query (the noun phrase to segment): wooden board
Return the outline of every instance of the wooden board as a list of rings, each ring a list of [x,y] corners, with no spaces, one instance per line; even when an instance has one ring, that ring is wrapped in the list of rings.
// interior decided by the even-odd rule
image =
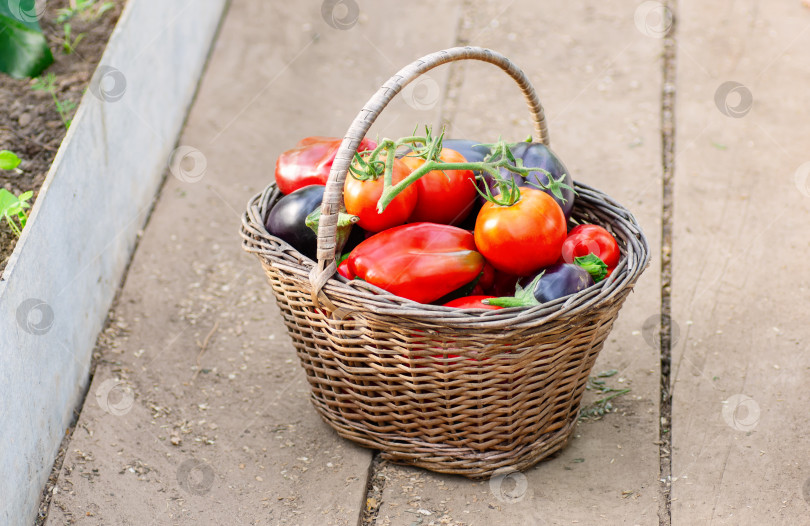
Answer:
[[[810,503],[810,470],[807,455],[810,424],[805,416],[810,396],[806,387],[810,365],[806,344],[810,336],[805,308],[810,284],[804,263],[808,256],[808,225],[810,221],[810,192],[808,188],[810,131],[807,126],[807,87],[810,83],[810,10],[800,2],[754,4],[725,1],[711,4],[682,0],[678,28],[677,126],[673,316],[680,328],[680,339],[673,353],[674,398],[673,419],[673,524],[805,524]]]

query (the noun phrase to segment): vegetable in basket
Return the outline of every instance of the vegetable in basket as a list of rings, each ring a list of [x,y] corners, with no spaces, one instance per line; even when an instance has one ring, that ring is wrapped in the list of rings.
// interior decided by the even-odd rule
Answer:
[[[276,162],[275,175],[276,184],[281,192],[286,195],[291,193],[300,188],[311,185],[325,185],[335,157],[343,139],[330,137],[307,137],[298,142],[296,147],[281,154]],[[375,142],[368,139],[363,139],[358,147],[358,151],[370,150],[376,147]]]
[[[531,306],[549,302],[584,290],[605,277],[606,273],[606,264],[594,255],[590,253],[588,256],[576,258],[576,263],[556,263],[542,270],[535,275],[524,278],[519,281],[515,295],[511,297],[503,297],[485,300],[487,304],[497,306],[508,307]]]
[[[444,306],[449,307],[465,309],[478,309],[497,310],[504,307],[483,303],[483,300],[494,299],[496,296],[480,295],[471,296],[461,297],[444,304]]]
[[[477,141],[462,139],[443,139],[443,146],[459,152],[468,162],[483,162],[487,156],[491,153],[490,147]],[[476,195],[472,206],[470,212],[465,220],[457,225],[468,230],[473,230],[476,218],[479,211],[484,202]],[[484,184],[482,178],[484,172],[480,171],[474,171],[473,173],[476,179],[476,185],[482,188]]]
[[[405,223],[413,211],[417,202],[418,192],[416,186],[409,186],[396,196],[384,211],[378,211],[377,204],[383,193],[385,183],[384,174],[387,164],[389,164],[393,184],[401,182],[412,172],[402,160],[385,155],[381,156],[376,151],[370,155],[356,155],[345,180],[344,189],[344,200],[347,213],[359,217],[358,225],[367,231],[378,232]]]
[[[484,265],[484,258],[476,249],[472,233],[456,227],[423,222],[398,226],[379,233],[365,240],[352,251],[348,259],[349,271],[354,275],[393,294],[422,303],[430,303],[470,282],[480,274]]]
[[[520,276],[526,276],[557,261],[560,256],[562,245],[566,237],[566,221],[562,210],[550,195],[532,188],[519,189],[514,181],[506,182],[501,181],[502,191],[500,197],[495,197],[488,191],[488,202],[484,204],[477,218],[474,231],[475,243],[481,253],[499,271]]]
[[[288,195],[281,197],[268,214],[265,223],[265,227],[269,233],[287,242],[294,248],[311,259],[316,259],[318,221],[325,187],[320,185],[311,185],[297,190]],[[338,238],[337,247],[339,253],[345,245],[348,250],[359,244],[364,235],[361,229],[351,227],[357,221],[357,217],[343,213],[339,216],[337,234]]]
[[[318,185],[301,188],[281,198],[271,210],[265,221],[265,226],[268,232],[277,237],[281,238],[307,257],[314,259],[316,254],[317,236],[305,223],[307,216],[321,205],[325,187]]]
[[[509,145],[512,154],[516,160],[522,161],[522,166],[539,168],[540,170],[533,171],[526,177],[503,168],[501,168],[501,177],[513,180],[521,187],[533,187],[537,188],[549,185],[551,179],[566,184],[560,190],[561,195],[556,195],[549,189],[543,189],[543,191],[553,197],[564,213],[566,220],[570,218],[574,206],[575,196],[573,188],[573,181],[570,173],[555,154],[544,143],[523,142]],[[485,174],[484,179],[494,193],[498,189],[498,183],[492,177]]]
[[[337,272],[342,276],[349,280],[351,280],[356,277],[349,268],[348,259],[349,254],[345,254],[340,260],[337,266]]]
[[[604,228],[598,225],[588,224],[575,226],[569,233],[561,249],[563,260],[567,263],[573,263],[576,258],[590,254],[597,256],[606,264],[609,271],[617,266],[620,256],[620,249],[614,237]]]
[[[579,292],[594,284],[593,278],[587,271],[575,264],[562,263],[552,265],[543,270],[535,276],[522,279],[519,283],[514,297],[504,297],[486,300],[487,304],[504,307],[519,307],[537,305]]]
[[[477,197],[475,177],[471,170],[433,170],[414,182],[413,186],[417,189],[417,199],[415,208],[409,218],[409,222],[430,222],[442,224],[457,225],[463,222],[472,211]],[[442,147],[439,157],[440,161],[446,163],[463,163],[467,161],[463,155],[456,151],[449,148]],[[411,171],[415,171],[425,163],[425,158],[418,156],[414,151],[401,158]]]

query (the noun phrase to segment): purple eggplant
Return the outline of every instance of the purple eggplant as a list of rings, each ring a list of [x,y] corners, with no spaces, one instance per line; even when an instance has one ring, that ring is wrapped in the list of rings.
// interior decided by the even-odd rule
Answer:
[[[269,233],[284,240],[304,255],[314,260],[316,255],[317,235],[306,224],[307,216],[321,206],[325,187],[320,185],[311,185],[299,189],[281,198],[271,210],[266,219],[265,226]]]
[[[442,142],[442,146],[456,151],[463,155],[468,162],[481,162],[490,152],[490,147],[483,145],[478,141],[459,139],[444,139]]]
[[[577,293],[594,284],[594,279],[588,271],[576,264],[560,263],[549,266],[542,272],[542,276],[527,277],[521,280],[521,286],[532,288],[532,295],[541,303],[549,302],[562,297]]]
[[[521,279],[514,297],[504,297],[485,300],[487,304],[504,307],[531,306],[549,302],[582,291],[595,283],[590,273],[582,267],[576,264],[559,263],[547,267],[535,275]]]
[[[268,215],[265,224],[268,232],[282,239],[311,259],[316,259],[317,243],[317,234],[320,217],[320,209],[325,188],[323,185],[311,185],[299,189],[281,198],[276,204]],[[366,232],[356,225],[358,217],[340,212],[336,232],[336,253],[349,252],[365,239]]]

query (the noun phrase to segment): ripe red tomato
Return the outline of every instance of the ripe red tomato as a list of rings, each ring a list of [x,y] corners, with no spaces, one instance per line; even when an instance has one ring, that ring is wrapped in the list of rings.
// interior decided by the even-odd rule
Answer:
[[[524,276],[554,263],[560,257],[562,245],[566,237],[566,221],[562,210],[552,197],[542,191],[530,188],[521,188],[519,198],[512,206],[504,206],[489,202],[484,204],[477,218],[474,233],[475,243],[481,253],[496,269],[506,273]]]
[[[442,224],[458,225],[468,216],[475,202],[477,195],[475,188],[475,177],[473,172],[469,170],[432,170],[412,184],[418,191],[417,203],[408,222],[430,222]],[[458,151],[447,148],[443,148],[439,158],[443,161],[449,163],[460,163],[467,161]],[[415,171],[425,163],[423,158],[406,156],[401,159],[407,164],[411,171]]]
[[[405,223],[410,216],[417,202],[417,191],[414,185],[407,186],[386,208],[382,214],[377,213],[377,203],[381,196],[384,188],[384,179],[382,175],[374,179],[359,180],[351,172],[347,174],[344,186],[344,200],[347,213],[358,216],[359,220],[357,225],[369,232],[378,232]],[[396,184],[407,177],[411,173],[407,165],[397,158],[393,166],[393,175],[392,182]]]
[[[607,230],[600,226],[591,224],[577,226],[570,231],[562,246],[561,253],[563,260],[567,263],[574,263],[574,259],[592,253],[601,259],[611,271],[618,264],[620,256],[620,249],[615,239]]]

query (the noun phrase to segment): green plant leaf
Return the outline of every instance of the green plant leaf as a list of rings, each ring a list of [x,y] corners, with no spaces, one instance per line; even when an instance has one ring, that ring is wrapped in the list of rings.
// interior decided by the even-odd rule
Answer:
[[[598,282],[604,279],[607,274],[607,266],[599,257],[592,253],[587,255],[574,258],[574,262],[588,272],[593,278],[594,282]]]
[[[16,168],[21,162],[20,158],[15,154],[8,150],[0,150],[0,170],[12,170]]]
[[[25,209],[31,206],[26,201],[34,195],[32,191],[25,192],[19,196],[16,196],[10,192],[4,189],[0,189],[0,219],[5,219],[9,227],[18,237],[21,235],[21,229],[25,227],[27,220],[27,216]],[[15,222],[15,218],[19,223],[19,227]]]
[[[3,215],[19,202],[19,199],[13,194],[7,190],[0,188],[0,215]]]
[[[98,18],[102,16],[105,12],[113,8],[114,7],[114,3],[110,2],[106,2],[100,6],[96,14],[95,14],[94,18]]]
[[[76,12],[69,8],[61,8],[57,10],[57,14],[56,23],[61,24],[69,20],[75,16]]]
[[[55,60],[48,46],[36,16],[35,0],[10,0],[0,2],[0,70],[14,78],[36,77]]]

